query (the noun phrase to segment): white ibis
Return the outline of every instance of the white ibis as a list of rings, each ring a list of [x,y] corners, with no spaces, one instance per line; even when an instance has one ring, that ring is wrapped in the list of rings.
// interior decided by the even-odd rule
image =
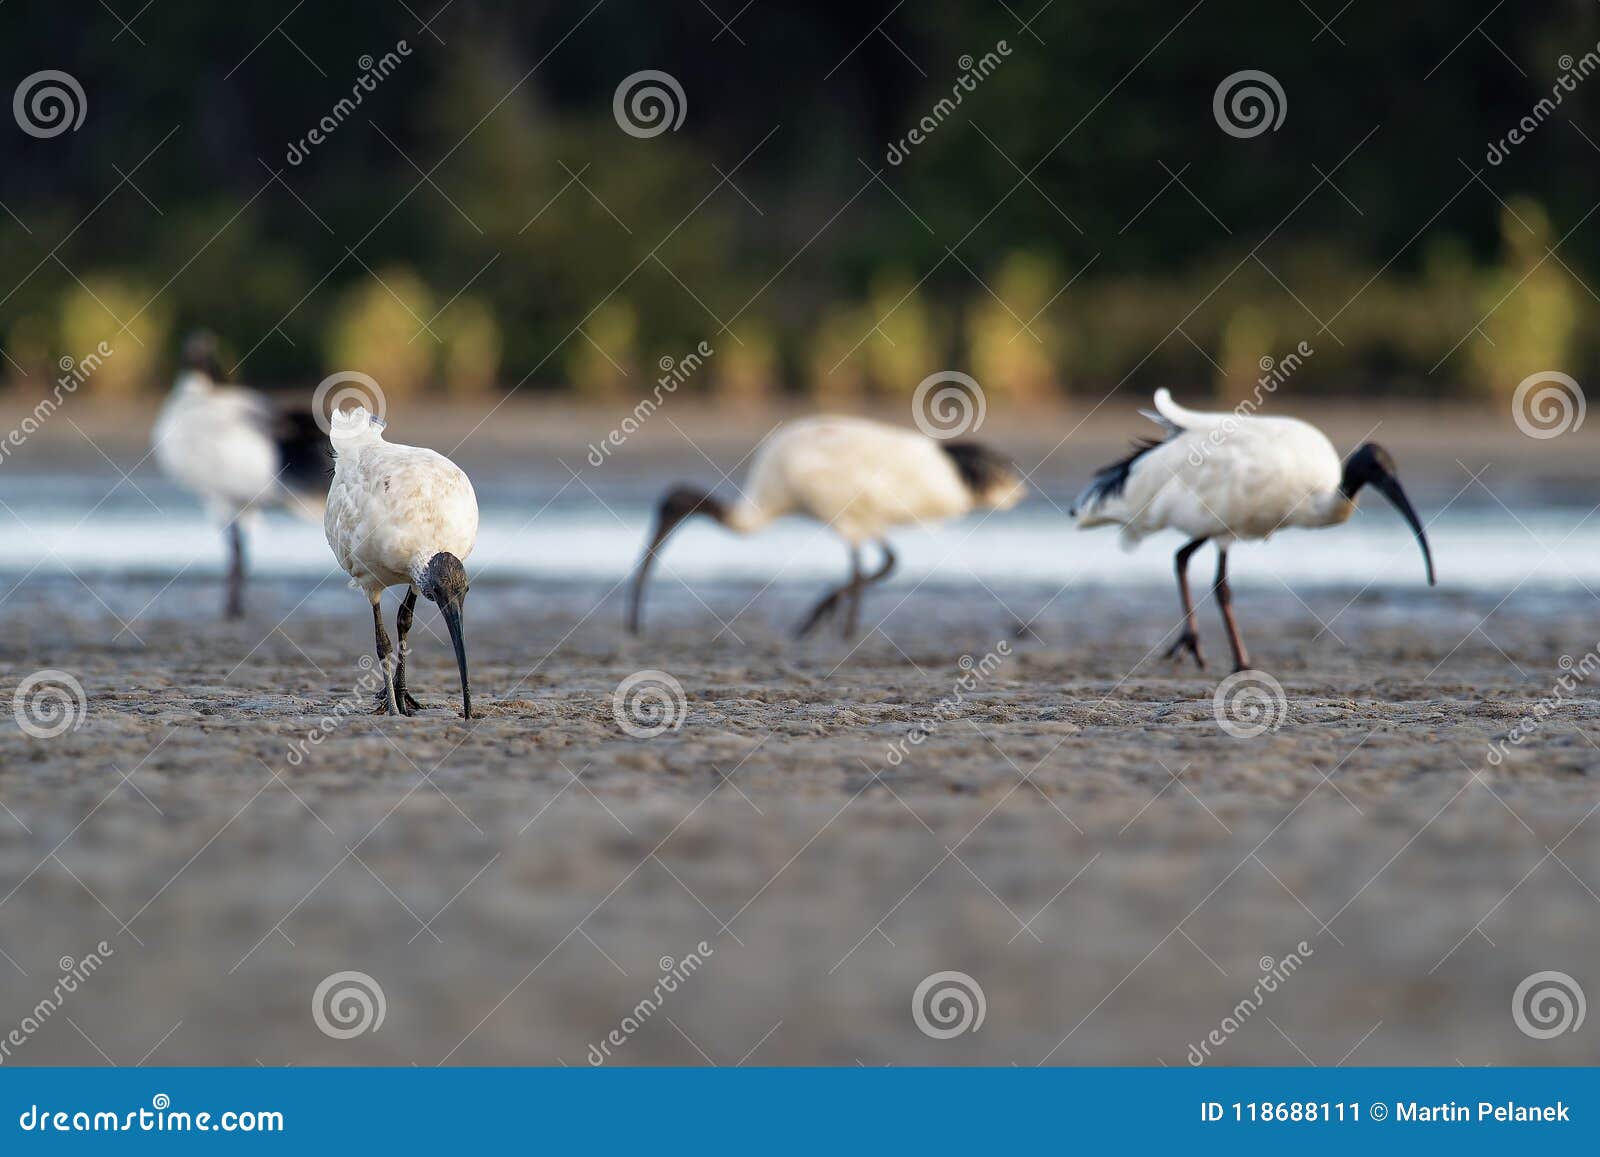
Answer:
[[[1179,406],[1164,387],[1155,393],[1156,413],[1142,412],[1165,429],[1164,440],[1141,440],[1130,455],[1100,470],[1075,503],[1072,512],[1080,529],[1106,524],[1121,524],[1124,544],[1130,549],[1146,535],[1168,528],[1183,531],[1190,540],[1176,552],[1176,570],[1185,626],[1166,657],[1187,649],[1204,669],[1187,577],[1188,559],[1208,540],[1217,545],[1218,561],[1214,590],[1227,629],[1237,671],[1250,665],[1234,618],[1227,576],[1227,550],[1234,541],[1264,539],[1283,527],[1317,528],[1341,524],[1352,516],[1359,491],[1369,483],[1386,496],[1410,525],[1422,549],[1429,586],[1436,580],[1425,530],[1397,478],[1393,460],[1381,446],[1368,442],[1357,449],[1342,463],[1329,439],[1312,425],[1293,418],[1198,412]]]
[[[331,440],[336,464],[323,521],[327,540],[340,566],[351,576],[351,586],[366,593],[372,608],[378,661],[385,678],[376,713],[410,715],[421,707],[406,689],[405,663],[408,636],[419,592],[439,607],[453,644],[460,675],[463,719],[473,717],[463,625],[463,603],[469,588],[463,562],[475,545],[480,514],[469,477],[448,458],[430,449],[385,442],[382,422],[360,407],[332,414]],[[396,618],[398,653],[392,650],[379,602],[384,588],[402,585],[408,588]]]
[[[209,516],[223,528],[231,557],[226,579],[225,616],[242,618],[245,577],[244,533],[262,508],[280,506],[309,519],[317,516],[328,482],[329,464],[325,443],[311,412],[280,410],[267,396],[245,388],[222,384],[214,336],[204,332],[192,335],[185,344],[180,374],[152,429],[153,453],[160,467],[176,484],[200,498]]]
[[[827,415],[794,422],[775,429],[757,451],[737,501],[726,502],[692,486],[675,486],[659,501],[654,530],[635,573],[628,614],[629,631],[639,632],[645,584],[656,558],[672,531],[691,515],[704,515],[738,534],[751,534],[784,515],[800,515],[824,524],[845,540],[850,556],[850,579],[825,594],[798,628],[801,638],[844,603],[843,636],[850,639],[857,629],[862,591],[888,577],[897,561],[884,536],[894,526],[937,523],[980,508],[1009,509],[1021,499],[1027,487],[1012,463],[978,443],[941,441],[915,431],[860,418]],[[861,568],[861,547],[876,540],[884,557],[879,569],[869,574]]]

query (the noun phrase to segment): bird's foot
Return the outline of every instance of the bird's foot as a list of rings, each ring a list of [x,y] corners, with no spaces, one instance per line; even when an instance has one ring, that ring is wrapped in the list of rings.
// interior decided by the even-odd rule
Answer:
[[[1186,629],[1166,652],[1165,658],[1171,659],[1176,657],[1186,650],[1193,655],[1198,667],[1202,671],[1206,670],[1207,665],[1200,648],[1199,638],[1196,632]]]
[[[376,715],[397,715],[409,716],[421,709],[421,705],[405,689],[397,689],[393,711],[387,694],[380,690],[374,696],[372,713]]]

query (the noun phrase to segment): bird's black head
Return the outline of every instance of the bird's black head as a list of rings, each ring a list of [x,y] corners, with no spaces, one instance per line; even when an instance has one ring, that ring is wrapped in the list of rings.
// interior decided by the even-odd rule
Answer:
[[[679,485],[668,491],[659,502],[657,512],[658,524],[675,524],[692,515],[705,513],[720,522],[725,512],[723,503],[704,491],[691,486]]]
[[[220,381],[223,375],[219,354],[219,341],[214,333],[203,329],[192,332],[185,340],[181,351],[180,364],[183,369],[205,374],[213,380]]]
[[[654,530],[635,571],[628,602],[627,626],[630,633],[638,634],[641,626],[643,600],[648,578],[658,553],[669,536],[686,519],[695,515],[704,515],[723,525],[728,525],[729,511],[727,504],[702,490],[691,486],[677,485],[666,492],[658,503]]]
[[[1384,448],[1370,441],[1354,451],[1345,462],[1339,490],[1343,497],[1352,502],[1363,487],[1369,484],[1385,495],[1411,527],[1423,553],[1429,586],[1436,584],[1430,547],[1422,524],[1399,481],[1394,460]]]
[[[1353,500],[1364,485],[1377,483],[1381,479],[1396,477],[1397,470],[1392,456],[1380,445],[1369,442],[1358,448],[1346,460],[1340,489],[1346,498]]]
[[[469,589],[467,575],[462,561],[450,552],[438,552],[430,558],[422,575],[419,587],[423,595],[438,605],[445,620],[457,659],[463,700],[463,718],[472,719],[471,697],[463,620],[463,601]]]
[[[977,502],[1000,509],[1008,509],[1021,499],[1025,486],[1021,474],[1009,459],[986,446],[975,442],[941,442],[940,447],[950,458],[964,484]]]
[[[458,557],[448,552],[441,552],[432,556],[425,569],[420,586],[421,594],[442,607],[451,603],[459,604],[469,590],[469,584],[464,565]]]

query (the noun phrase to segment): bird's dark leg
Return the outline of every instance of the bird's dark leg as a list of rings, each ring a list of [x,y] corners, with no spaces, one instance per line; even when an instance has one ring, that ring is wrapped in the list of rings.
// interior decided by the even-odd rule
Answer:
[[[846,640],[853,638],[858,629],[861,600],[865,588],[889,577],[897,563],[896,556],[886,541],[880,540],[879,545],[884,557],[879,569],[870,574],[864,574],[861,568],[859,547],[850,547],[851,576],[848,581],[831,590],[817,603],[796,633],[797,638],[804,637],[824,618],[839,607],[841,600],[845,600],[846,612],[843,635]]]
[[[847,641],[854,639],[859,627],[860,609],[863,591],[867,581],[861,567],[860,546],[852,545],[850,549],[851,577],[845,588],[845,616],[840,637]]]
[[[878,545],[883,554],[883,561],[875,572],[865,575],[861,575],[857,553],[852,550],[852,563],[854,590],[850,601],[850,615],[845,631],[844,638],[849,639],[855,635],[858,625],[860,608],[866,588],[887,579],[895,567],[897,560],[887,541],[879,540]]]
[[[805,615],[805,621],[795,633],[795,639],[803,639],[824,619],[838,609],[838,602],[856,579],[852,578],[850,583],[842,583],[821,597],[811,611],[810,615]],[[856,547],[850,547],[851,572],[858,574],[861,570],[856,553]]]
[[[1250,665],[1248,656],[1243,643],[1233,614],[1231,592],[1226,575],[1227,561],[1226,548],[1218,546],[1218,564],[1213,591],[1218,603],[1227,629],[1234,658],[1236,672],[1248,669]]]
[[[396,702],[402,714],[410,715],[421,708],[421,704],[407,691],[406,674],[406,662],[408,654],[408,635],[413,622],[415,606],[418,598],[416,587],[409,587],[397,614],[397,661],[395,669],[394,684]]]
[[[227,533],[230,556],[230,563],[226,581],[225,618],[238,619],[244,617],[243,596],[245,581],[245,567],[243,531],[238,518],[228,524]]]
[[[393,675],[390,664],[392,645],[383,621],[379,594],[371,596],[378,664],[383,674],[383,686],[374,714],[401,715],[396,699]]]
[[[1186,649],[1193,655],[1199,668],[1204,671],[1206,663],[1201,652],[1193,602],[1187,578],[1187,569],[1191,556],[1208,540],[1202,537],[1190,541],[1177,551],[1175,557],[1175,567],[1179,592],[1184,614],[1184,630],[1166,654],[1167,659],[1173,658]]]

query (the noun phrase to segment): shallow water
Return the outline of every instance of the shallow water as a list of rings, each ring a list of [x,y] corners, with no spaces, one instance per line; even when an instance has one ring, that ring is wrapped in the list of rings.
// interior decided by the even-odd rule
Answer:
[[[192,500],[153,476],[124,482],[108,495],[106,478],[80,474],[38,473],[9,478],[0,494],[0,575],[136,575],[219,574],[224,564],[222,538]],[[892,535],[901,580],[959,583],[1123,586],[1171,583],[1171,552],[1182,542],[1176,534],[1161,535],[1127,554],[1112,527],[1079,534],[1065,514],[1071,495],[1049,492],[1010,512],[971,516],[936,529],[903,529]],[[479,483],[483,520],[472,561],[475,578],[505,581],[618,581],[629,573],[649,529],[652,492],[634,484],[594,489],[581,481],[501,473]],[[1448,489],[1419,495],[1441,581],[1445,586],[1475,590],[1600,587],[1600,520],[1589,507],[1528,501],[1515,510],[1474,492],[1452,494]],[[1384,502],[1371,496],[1347,525],[1318,532],[1287,530],[1267,544],[1241,543],[1232,555],[1237,585],[1343,585],[1422,586],[1424,570],[1410,530]],[[684,525],[664,557],[663,574],[683,580],[815,581],[837,577],[845,566],[843,548],[831,534],[805,520],[787,519],[746,541],[704,521]],[[319,525],[272,512],[251,535],[251,567],[257,575],[316,580],[337,576]],[[1201,558],[1196,574],[1209,573],[1209,559]]]

